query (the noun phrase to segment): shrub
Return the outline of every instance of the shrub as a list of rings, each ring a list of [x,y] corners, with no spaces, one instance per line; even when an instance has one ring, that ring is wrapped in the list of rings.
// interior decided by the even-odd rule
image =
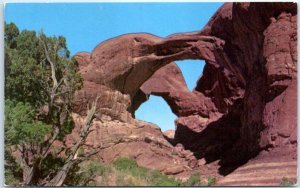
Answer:
[[[113,166],[118,170],[125,172],[126,174],[135,178],[139,179],[139,181],[135,181],[135,183],[146,183],[147,185],[154,186],[178,186],[182,183],[181,182],[177,180],[174,179],[176,178],[169,177],[163,174],[156,170],[146,169],[148,168],[138,166],[135,160],[127,158],[119,158],[113,162]],[[134,184],[134,181],[131,180],[131,185],[144,185],[145,187],[145,184]]]
[[[90,161],[80,166],[80,170],[76,169],[81,173],[77,173],[72,179],[73,185],[78,185],[82,186],[89,185],[99,185],[104,186],[108,185],[108,182],[113,185],[122,186],[207,186],[214,185],[217,180],[213,177],[208,177],[208,184],[202,185],[200,179],[200,173],[196,173],[191,176],[188,180],[183,182],[172,177],[163,174],[157,170],[154,170],[139,166],[135,160],[127,158],[118,158],[110,164],[105,165],[95,161]],[[101,181],[96,183],[91,180],[97,176],[103,177],[97,180]],[[110,181],[106,181],[108,177]],[[75,180],[77,182],[74,184]]]
[[[280,184],[282,186],[292,186],[296,183],[293,182],[289,179],[285,177],[283,177]]]
[[[216,178],[214,177],[209,176],[207,179],[207,186],[210,186],[215,185],[216,181]]]
[[[128,171],[136,169],[138,166],[135,160],[134,160],[127,158],[119,158],[114,161],[113,162],[114,167],[118,170],[124,171],[125,170],[130,170]]]
[[[107,176],[110,172],[111,174],[111,167],[107,165],[104,165],[98,162],[94,161],[87,161],[81,165],[74,168],[72,172],[69,175],[68,179],[67,179],[65,184],[70,186],[74,185],[78,186],[93,185],[94,178],[97,176]]]
[[[201,185],[200,178],[200,174],[198,173],[194,174],[187,180],[188,181],[182,183],[182,186],[197,186]]]

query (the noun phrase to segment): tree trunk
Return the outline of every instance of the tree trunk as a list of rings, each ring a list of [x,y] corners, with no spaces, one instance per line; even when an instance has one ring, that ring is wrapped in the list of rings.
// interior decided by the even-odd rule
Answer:
[[[88,109],[87,117],[86,118],[81,130],[80,137],[77,141],[75,145],[72,147],[71,151],[72,151],[62,169],[58,171],[54,178],[50,180],[50,182],[45,184],[45,186],[61,186],[65,180],[71,168],[73,168],[75,164],[80,162],[80,160],[81,159],[77,158],[78,152],[78,150],[82,145],[85,141],[88,134],[89,129],[91,126],[92,121],[95,113],[96,111],[96,106],[98,98],[98,96],[95,101],[93,103],[91,109]]]
[[[26,185],[30,185],[32,180],[33,175],[33,171],[34,171],[33,167],[29,167],[29,168],[23,170],[23,179],[24,183],[22,184]]]
[[[36,185],[37,182],[39,178],[38,175],[39,177],[38,170],[39,162],[36,163],[32,165],[34,166],[30,167],[29,167],[23,171],[24,177],[24,185]]]
[[[45,184],[45,186],[62,186],[62,185],[66,178],[68,173],[73,166],[74,166],[75,162],[75,160],[71,159],[72,160],[68,160],[65,164],[60,171],[58,171],[56,175],[49,183]]]

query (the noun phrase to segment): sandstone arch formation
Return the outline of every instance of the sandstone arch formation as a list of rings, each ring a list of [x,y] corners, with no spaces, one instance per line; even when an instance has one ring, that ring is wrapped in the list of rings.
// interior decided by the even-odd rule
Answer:
[[[82,113],[81,106],[97,94],[102,94],[102,100],[99,105],[102,109],[102,113],[125,122],[130,122],[135,111],[141,103],[147,100],[147,95],[151,94],[162,96],[168,103],[173,111],[178,117],[176,123],[175,144],[180,143],[187,149],[191,150],[197,159],[205,158],[207,162],[219,160],[221,166],[230,168],[219,169],[220,174],[227,174],[257,155],[264,151],[268,153],[266,158],[276,158],[284,160],[296,160],[297,134],[297,4],[293,3],[225,3],[215,14],[200,32],[175,34],[165,38],[161,38],[148,34],[127,34],[106,41],[98,45],[91,53],[79,53],[75,55],[85,82],[82,90],[77,93],[75,109],[78,113]],[[172,61],[185,59],[202,59],[206,61],[203,75],[198,81],[194,91],[189,92],[183,82],[181,72]],[[276,156],[272,156],[272,152],[276,152]]]

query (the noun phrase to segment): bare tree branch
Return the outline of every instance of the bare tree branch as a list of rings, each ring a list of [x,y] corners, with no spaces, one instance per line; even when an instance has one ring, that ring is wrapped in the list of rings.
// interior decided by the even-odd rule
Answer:
[[[71,152],[68,157],[64,165],[61,170],[57,172],[56,176],[48,183],[44,184],[47,186],[61,186],[65,180],[69,171],[73,168],[73,166],[81,162],[83,158],[76,157],[78,156],[78,150],[84,143],[86,139],[89,132],[89,130],[92,124],[92,121],[96,112],[96,108],[98,99],[99,97],[97,96],[90,109],[88,109],[87,116],[81,130],[79,138],[76,143],[71,149]],[[98,151],[92,151],[94,152],[88,154],[87,156],[90,156],[100,151],[101,150],[96,150]]]
[[[51,60],[51,58],[50,58],[47,46],[45,42],[42,38],[41,35],[39,38],[42,43],[44,48],[45,54],[47,60],[50,64],[51,68],[52,79],[53,81],[53,88],[55,88],[55,90],[58,86],[57,77],[56,79],[55,65]]]
[[[54,128],[54,133],[50,140],[48,141],[46,147],[45,151],[41,151],[43,152],[42,155],[44,159],[47,155],[49,150],[53,143],[56,139],[60,131],[59,132],[59,128],[60,127],[56,126]]]

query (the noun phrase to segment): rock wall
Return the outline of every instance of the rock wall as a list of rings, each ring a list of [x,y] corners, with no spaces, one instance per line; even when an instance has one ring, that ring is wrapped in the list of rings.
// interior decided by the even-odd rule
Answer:
[[[262,149],[275,146],[273,143],[280,131],[287,131],[285,139],[279,138],[276,142],[276,148],[296,141],[292,135],[297,126],[296,120],[297,114],[296,110],[297,56],[296,50],[297,46],[297,4],[291,3],[228,3],[223,6],[212,18],[207,25],[200,33],[206,34],[220,38],[225,41],[224,50],[228,58],[225,63],[218,64],[225,64],[229,61],[231,66],[236,72],[230,71],[243,78],[242,99],[236,98],[227,92],[230,87],[225,87],[224,79],[211,83],[211,81],[216,70],[209,68],[205,68],[203,77],[199,81],[195,90],[206,93],[206,96],[218,96],[217,105],[224,109],[224,100],[230,96],[229,101],[231,101],[232,107],[229,111],[239,114],[241,123],[240,134],[240,138],[232,149],[222,158],[229,163],[235,163],[238,161],[244,161],[256,155]],[[219,62],[225,62],[221,58]],[[208,82],[206,77],[210,77]],[[220,87],[215,88],[215,84]],[[238,112],[233,112],[238,108]],[[290,106],[289,110],[285,107]],[[229,78],[231,76],[223,76]]]

